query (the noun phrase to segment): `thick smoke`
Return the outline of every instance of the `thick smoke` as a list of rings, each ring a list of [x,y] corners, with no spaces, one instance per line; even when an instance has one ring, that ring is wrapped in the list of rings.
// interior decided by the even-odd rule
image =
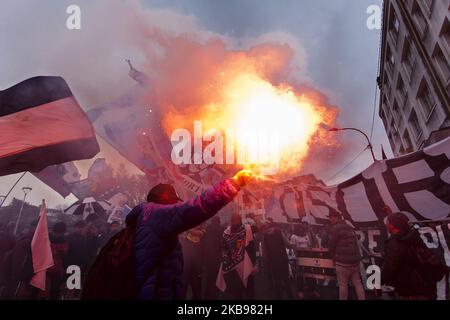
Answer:
[[[65,9],[70,3],[63,1],[44,4],[7,2],[9,16],[17,16],[17,22],[10,20],[0,26],[18,30],[14,36],[26,39],[27,47],[23,52],[18,48],[19,55],[23,55],[23,64],[14,64],[14,68],[7,66],[4,79],[12,80],[6,86],[36,74],[60,74],[66,79],[85,110],[108,103],[128,91],[135,83],[125,75],[129,71],[124,59],[131,58],[136,67],[148,75],[151,87],[144,98],[149,105],[158,106],[165,115],[163,122],[169,131],[170,121],[184,115],[195,115],[205,112],[204,106],[213,104],[214,86],[219,85],[217,75],[232,70],[252,69],[264,79],[275,85],[288,84],[299,94],[304,94],[313,99],[321,106],[330,111],[327,116],[327,125],[334,125],[338,108],[330,106],[325,95],[308,83],[306,55],[300,43],[292,36],[279,32],[262,35],[256,38],[235,39],[205,30],[190,16],[182,15],[170,10],[144,8],[139,1],[114,1],[78,1],[82,14],[82,29],[72,31],[65,29]],[[321,146],[311,150],[311,161],[306,161],[305,167],[310,171],[319,170],[334,149]],[[24,30],[24,20],[28,23],[28,29]],[[17,61],[17,57],[6,56],[12,60]],[[114,153],[106,151],[111,157],[115,157]],[[35,24],[44,26],[36,29]]]

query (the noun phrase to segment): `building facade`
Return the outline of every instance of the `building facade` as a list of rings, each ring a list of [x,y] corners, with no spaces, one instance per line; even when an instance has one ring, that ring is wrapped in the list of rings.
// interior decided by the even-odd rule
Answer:
[[[380,90],[380,103],[379,114],[384,124],[393,152],[397,156],[421,149],[426,143],[432,132],[450,126],[450,0],[384,0],[383,22],[380,58],[380,68],[378,82]]]

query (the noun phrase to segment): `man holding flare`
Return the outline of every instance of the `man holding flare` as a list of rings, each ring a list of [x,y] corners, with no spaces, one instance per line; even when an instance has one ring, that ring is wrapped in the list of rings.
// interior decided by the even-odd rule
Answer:
[[[134,243],[134,274],[135,282],[138,287],[138,298],[145,300],[156,300],[181,299],[182,293],[183,256],[178,238],[178,234],[193,228],[212,217],[238,194],[239,190],[255,178],[251,170],[241,170],[232,179],[225,179],[193,199],[182,202],[172,185],[160,184],[151,189],[147,197],[147,202],[141,204],[134,208],[126,218],[127,225],[136,223]]]

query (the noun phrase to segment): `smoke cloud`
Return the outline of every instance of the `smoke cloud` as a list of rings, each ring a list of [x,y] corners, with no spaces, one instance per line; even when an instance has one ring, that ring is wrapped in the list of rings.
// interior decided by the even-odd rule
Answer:
[[[263,78],[274,85],[288,84],[299,94],[306,94],[330,111],[326,124],[333,125],[337,116],[337,108],[330,103],[326,94],[317,89],[311,79],[306,51],[298,38],[286,32],[277,30],[255,35],[249,34],[242,35],[226,34],[208,30],[192,15],[161,7],[156,9],[143,6],[140,1],[77,1],[82,13],[82,30],[67,30],[65,23],[67,16],[65,9],[73,2],[52,0],[44,2],[5,0],[0,5],[0,51],[3,58],[0,67],[1,73],[0,86],[7,87],[28,77],[40,74],[64,76],[84,109],[88,110],[99,105],[103,105],[117,98],[134,86],[135,82],[126,75],[128,68],[125,59],[131,58],[135,67],[149,75],[151,89],[145,98],[148,102],[158,106],[167,114],[193,114],[205,111],[199,107],[210,103],[210,86],[215,86],[214,79],[224,70],[234,69],[233,64],[243,68],[253,68]],[[304,172],[330,172],[329,159],[339,160],[334,147],[328,148],[312,148],[304,167]],[[111,154],[110,158],[118,156],[101,143],[103,153]]]

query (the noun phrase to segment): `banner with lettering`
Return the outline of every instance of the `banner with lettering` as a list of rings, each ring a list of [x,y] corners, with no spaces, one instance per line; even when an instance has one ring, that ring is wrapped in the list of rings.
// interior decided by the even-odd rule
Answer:
[[[322,224],[326,222],[330,212],[337,211],[346,220],[358,228],[382,225],[386,214],[383,209],[387,204],[394,212],[401,211],[408,215],[412,221],[435,221],[450,218],[450,137],[422,150],[397,158],[375,162],[367,169],[350,179],[334,186],[324,186],[319,184],[285,183],[275,186],[266,200],[265,211],[266,217],[271,217],[278,222],[297,222],[303,219],[308,219],[315,224]]]

